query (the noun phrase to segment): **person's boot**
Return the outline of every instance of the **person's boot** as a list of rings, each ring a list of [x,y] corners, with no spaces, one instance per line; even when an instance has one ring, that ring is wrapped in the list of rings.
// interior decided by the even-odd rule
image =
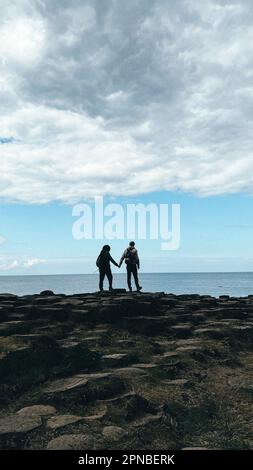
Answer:
[[[109,288],[110,293],[111,292],[114,290],[111,285]]]
[[[142,286],[138,286],[137,289],[138,293],[139,292],[142,290]]]
[[[132,287],[129,287],[129,292],[132,292]]]

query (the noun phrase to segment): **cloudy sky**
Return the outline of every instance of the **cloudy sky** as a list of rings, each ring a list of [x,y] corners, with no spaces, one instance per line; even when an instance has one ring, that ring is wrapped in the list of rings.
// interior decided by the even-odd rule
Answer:
[[[0,192],[1,208],[0,241],[0,269],[2,273],[75,271],[82,268],[73,263],[64,264],[64,252],[69,251],[69,260],[78,258],[79,247],[69,240],[65,246],[56,242],[65,229],[71,238],[71,204],[102,194],[106,197],[131,198],[138,201],[168,199],[182,204],[183,214],[199,214],[198,221],[208,216],[208,209],[213,203],[221,219],[226,215],[226,225],[216,224],[219,250],[212,249],[212,228],[217,219],[210,220],[210,226],[197,237],[192,234],[194,219],[184,217],[185,239],[192,239],[194,246],[183,245],[173,269],[190,270],[192,261],[182,261],[198,255],[206,259],[197,269],[210,270],[209,259],[226,257],[253,257],[253,253],[237,251],[236,240],[241,237],[252,239],[251,209],[253,174],[252,138],[253,130],[253,77],[252,30],[253,4],[251,0],[37,0],[0,0],[1,11],[0,28]],[[229,252],[225,250],[226,226],[239,230]],[[42,229],[48,227],[47,237],[40,239],[33,222],[35,215],[42,219]],[[55,244],[61,247],[57,255],[60,262],[52,261]],[[226,269],[237,269],[237,264],[225,264]],[[158,260],[158,248],[148,245],[147,250],[154,249]],[[58,220],[54,231],[49,221]],[[203,238],[205,250],[200,249]]]

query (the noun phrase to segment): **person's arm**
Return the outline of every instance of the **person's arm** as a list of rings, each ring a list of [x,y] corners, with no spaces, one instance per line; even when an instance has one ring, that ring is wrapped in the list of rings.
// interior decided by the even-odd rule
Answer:
[[[119,267],[118,263],[110,256],[112,255],[109,255],[109,259],[115,266]]]
[[[124,250],[123,254],[120,260],[119,266],[120,268],[123,262],[126,257],[127,250]]]

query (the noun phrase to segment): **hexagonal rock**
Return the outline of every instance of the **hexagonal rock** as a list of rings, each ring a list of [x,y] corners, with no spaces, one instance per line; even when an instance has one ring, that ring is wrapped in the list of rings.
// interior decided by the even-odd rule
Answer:
[[[108,408],[108,416],[116,422],[119,418],[130,422],[146,413],[152,414],[157,412],[157,408],[155,404],[134,392],[128,392],[130,393],[106,401]]]
[[[87,450],[92,448],[94,443],[92,437],[84,434],[66,434],[52,440],[48,443],[47,448],[49,450],[83,450],[87,449]]]
[[[70,415],[62,415],[58,416],[54,416],[49,419],[46,424],[47,428],[54,430],[68,425],[73,424],[84,419],[84,418],[80,416]]]
[[[131,424],[133,428],[141,427],[143,428],[150,425],[151,424],[155,423],[160,422],[163,416],[162,412],[159,413],[155,415],[147,415],[137,419],[132,423]]]
[[[91,421],[97,421],[101,420],[106,416],[107,412],[107,407],[105,407],[105,409],[99,413],[88,416],[87,415],[84,419],[89,422],[89,421],[93,422]]]
[[[191,333],[192,329],[192,325],[190,324],[183,324],[183,323],[178,325],[172,326],[171,325],[171,330],[176,337],[180,337],[182,338],[186,337]]]
[[[126,386],[124,381],[119,377],[110,373],[94,373],[92,374],[78,374],[74,376],[54,381],[43,390],[44,399],[48,401],[61,401],[67,404],[72,400],[79,403],[87,402],[89,400],[107,398],[123,391]]]
[[[121,439],[127,435],[127,430],[126,432],[123,428],[115,426],[107,426],[103,429],[102,433],[105,438],[111,441],[117,441]]]
[[[119,360],[124,358],[128,356],[127,355],[126,353],[115,353],[111,354],[104,355],[103,354],[102,359],[104,359]]]
[[[148,363],[137,363],[132,365],[132,368],[143,369],[145,370],[157,368],[158,365],[155,363],[151,363],[152,362]]]
[[[24,407],[17,412],[18,415],[25,416],[44,416],[51,415],[56,413],[56,411],[55,407],[48,405],[34,405],[32,406]]]
[[[115,341],[117,342],[115,343],[119,343],[122,346],[131,347],[136,345],[136,341],[127,339],[120,339]]]
[[[196,346],[197,344],[197,346],[202,344],[201,341],[201,339],[193,338],[189,338],[187,339],[181,339],[176,341],[175,346],[177,348],[183,346],[192,346],[190,345]]]
[[[129,366],[131,367],[119,368],[114,370],[114,375],[117,375],[123,378],[129,379],[132,378],[137,379],[138,377],[142,377],[147,375],[147,372],[141,368],[135,367]]]
[[[102,358],[101,358],[104,365],[104,366],[111,367],[127,362],[128,356],[126,353],[115,353],[113,354],[107,354],[102,356]]]
[[[165,384],[167,385],[165,386],[184,386],[189,384],[190,382],[189,380],[185,379],[175,379],[173,380],[166,380],[162,382]]]
[[[94,399],[94,402],[89,404],[91,405],[89,408],[88,414],[83,416],[84,419],[88,421],[92,421],[98,419],[96,420],[102,419],[106,416],[107,412],[107,406],[105,402],[104,404],[104,400],[100,400],[96,401]],[[86,411],[88,410],[83,410]]]
[[[177,351],[182,352],[188,352],[201,351],[203,348],[200,346],[188,345],[190,346],[181,346],[176,348]]]
[[[17,298],[17,295],[9,293],[1,293],[0,295],[0,299],[1,301],[4,300],[2,301],[7,300],[12,300]]]
[[[177,358],[178,357],[178,353],[175,351],[167,351],[167,352],[156,355],[152,357],[152,360],[157,363],[162,362],[164,360],[166,360],[171,357],[173,358]]]
[[[54,381],[43,391],[50,394],[52,393],[65,392],[72,389],[80,388],[86,385],[89,381],[90,380],[94,380],[102,378],[108,377],[111,375],[108,373],[99,373],[95,374],[78,374],[74,376]]]
[[[36,416],[20,416],[16,415],[10,415],[4,418],[0,419],[0,435],[15,434],[25,434],[41,426],[42,422],[40,417]]]
[[[207,328],[202,328],[196,329],[193,333],[194,335],[199,336],[206,336],[215,339],[220,339],[225,337],[229,335],[229,334],[228,330],[220,328],[205,327]]]

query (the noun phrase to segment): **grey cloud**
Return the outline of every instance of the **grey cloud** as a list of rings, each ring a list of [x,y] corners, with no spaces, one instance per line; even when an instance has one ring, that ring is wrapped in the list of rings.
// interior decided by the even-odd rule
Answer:
[[[11,4],[4,0],[1,31],[4,40],[0,46],[0,68],[2,84],[0,94],[4,100],[0,113],[3,124],[2,134],[14,136],[16,144],[0,146],[4,172],[0,178],[1,195],[3,199],[30,202],[57,200],[69,201],[95,195],[99,190],[111,195],[134,194],[159,190],[180,190],[205,195],[247,191],[252,193],[253,173],[251,142],[253,120],[252,105],[253,92],[252,79],[253,60],[251,51],[253,6],[251,1],[197,0],[160,1],[142,0],[74,1],[24,0]],[[17,27],[18,42],[13,41],[13,27]],[[8,49],[8,36],[12,42]],[[126,173],[132,176],[126,179]]]

